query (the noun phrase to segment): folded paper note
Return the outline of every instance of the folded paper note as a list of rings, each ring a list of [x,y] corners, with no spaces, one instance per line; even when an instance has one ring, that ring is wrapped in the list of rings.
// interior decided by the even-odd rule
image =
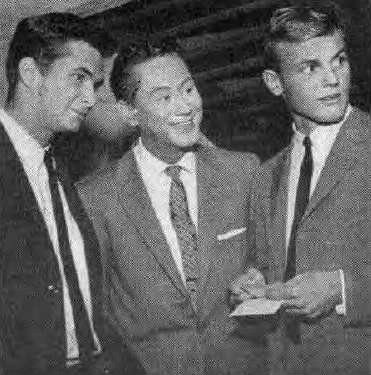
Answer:
[[[275,314],[280,308],[283,302],[282,300],[272,300],[264,298],[258,298],[256,299],[250,299],[245,301],[236,307],[236,308],[229,316],[233,317],[236,316],[241,316],[262,315],[268,315]]]

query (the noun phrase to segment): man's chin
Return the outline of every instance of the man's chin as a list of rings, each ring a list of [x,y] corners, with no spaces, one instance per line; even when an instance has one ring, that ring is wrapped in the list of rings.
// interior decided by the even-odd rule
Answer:
[[[328,126],[340,123],[344,119],[345,115],[345,111],[344,114],[335,115],[331,116],[325,116],[318,118],[316,122],[320,125],[324,126]]]
[[[196,146],[200,144],[200,134],[198,134],[183,140],[182,140],[178,142],[177,146],[183,150],[193,149]]]
[[[79,120],[75,119],[77,120],[71,120],[67,123],[63,125],[66,125],[63,127],[65,131],[76,132],[78,132],[81,126],[82,122],[83,121]]]

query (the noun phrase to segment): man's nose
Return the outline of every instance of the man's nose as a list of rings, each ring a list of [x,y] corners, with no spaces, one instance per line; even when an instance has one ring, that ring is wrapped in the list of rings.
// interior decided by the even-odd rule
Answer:
[[[326,85],[332,85],[330,86],[336,85],[339,83],[339,79],[338,72],[333,67],[329,67],[325,69],[324,68],[323,76],[323,80]]]
[[[190,100],[190,98],[183,97],[185,96],[181,94],[178,94],[176,100],[177,105],[176,106],[176,111],[179,113],[183,114],[187,114],[191,112],[193,107],[192,100]]]
[[[85,104],[87,104],[88,107],[92,107],[96,103],[97,97],[96,99],[96,94],[94,88],[94,86],[92,82],[88,82],[84,85],[83,90],[83,100]]]

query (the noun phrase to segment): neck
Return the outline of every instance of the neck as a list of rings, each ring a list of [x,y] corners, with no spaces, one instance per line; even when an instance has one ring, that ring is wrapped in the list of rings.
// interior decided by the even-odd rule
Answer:
[[[299,132],[307,136],[318,126],[320,126],[318,124],[310,120],[294,114],[292,116],[294,120],[296,128]]]
[[[154,142],[142,136],[142,142],[145,148],[152,154],[157,158],[168,164],[174,164],[180,160],[187,150],[181,148],[171,144],[170,143],[166,144],[161,144],[157,142]]]
[[[10,105],[5,108],[8,114],[14,118],[20,126],[22,126],[42,147],[46,147],[50,142],[54,134],[50,131],[47,131],[42,125],[37,115],[38,112],[32,103],[26,103],[17,103]]]

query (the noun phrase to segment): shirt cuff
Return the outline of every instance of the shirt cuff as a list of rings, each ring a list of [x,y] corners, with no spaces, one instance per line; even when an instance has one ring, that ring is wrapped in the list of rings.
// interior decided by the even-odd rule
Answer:
[[[342,315],[346,315],[346,303],[345,284],[345,280],[344,273],[342,269],[339,270],[339,271],[341,283],[342,285],[342,303],[337,305],[336,304],[335,310],[337,314]]]

